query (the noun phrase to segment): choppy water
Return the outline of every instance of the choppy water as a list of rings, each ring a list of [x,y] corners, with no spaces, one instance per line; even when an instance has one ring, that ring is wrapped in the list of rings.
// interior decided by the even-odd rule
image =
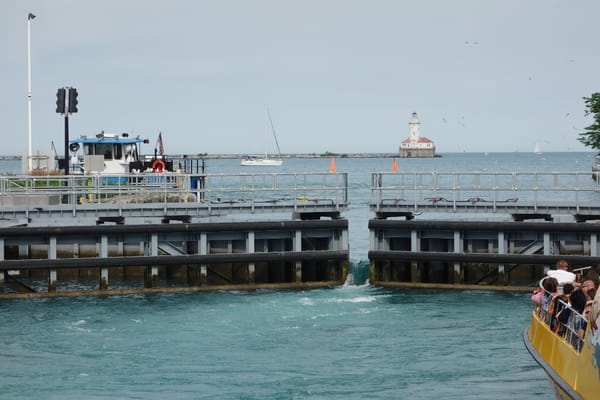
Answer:
[[[390,170],[391,159],[338,159],[337,170],[349,173],[351,208],[343,215],[349,219],[353,279],[343,287],[305,291],[222,292],[113,297],[20,300],[0,301],[2,346],[0,352],[0,398],[15,399],[45,398],[50,399],[325,399],[547,399],[553,395],[546,377],[526,351],[521,341],[531,308],[528,294],[516,293],[434,291],[378,288],[364,283],[369,274],[367,265],[370,172]],[[448,155],[438,159],[398,160],[399,168],[409,170],[588,171],[594,158],[592,153],[554,153],[547,155],[519,154],[463,154]],[[328,171],[329,159],[312,160],[285,160],[283,171]],[[208,173],[240,171],[238,160],[207,161]]]
[[[210,293],[18,301],[5,301],[0,304],[3,317],[0,333],[3,339],[0,367],[3,398],[92,399],[116,398],[137,399],[380,399],[483,399],[543,398],[551,394],[546,378],[523,347],[521,337],[530,309],[527,295],[483,292],[447,292],[391,290],[362,285],[300,292]]]

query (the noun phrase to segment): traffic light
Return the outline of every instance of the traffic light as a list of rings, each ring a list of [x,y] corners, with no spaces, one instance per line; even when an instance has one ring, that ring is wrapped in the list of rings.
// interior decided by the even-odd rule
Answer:
[[[64,114],[65,112],[65,102],[66,92],[65,88],[59,88],[57,91],[56,109],[56,113]]]
[[[75,113],[78,111],[77,106],[78,103],[77,98],[78,94],[77,89],[73,88],[69,88],[68,90],[69,94],[68,103],[68,111],[70,114]]]

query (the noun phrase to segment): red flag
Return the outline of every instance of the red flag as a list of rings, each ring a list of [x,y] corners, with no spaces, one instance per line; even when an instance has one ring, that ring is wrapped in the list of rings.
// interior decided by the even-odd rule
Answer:
[[[161,132],[159,132],[159,134],[157,142],[158,151],[159,155],[163,155],[164,153],[164,149]]]

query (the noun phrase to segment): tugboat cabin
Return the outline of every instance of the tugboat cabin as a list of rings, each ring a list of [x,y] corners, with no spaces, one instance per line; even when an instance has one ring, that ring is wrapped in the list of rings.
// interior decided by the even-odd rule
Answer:
[[[88,137],[83,135],[79,138],[70,141],[71,158],[70,156],[71,171],[75,174],[91,174],[114,175],[149,172],[156,172],[155,164],[160,168],[160,172],[171,169],[171,163],[166,161],[162,155],[157,155],[141,158],[140,153],[140,145],[149,143],[148,139],[143,139],[139,136],[131,139],[127,133],[117,134],[110,134],[103,131],[94,137]]]

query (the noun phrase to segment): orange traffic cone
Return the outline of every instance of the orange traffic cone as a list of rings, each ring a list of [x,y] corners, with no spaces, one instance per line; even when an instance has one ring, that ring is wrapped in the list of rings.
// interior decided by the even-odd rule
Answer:
[[[335,173],[336,171],[335,160],[333,156],[331,159],[331,160],[329,172],[331,173]]]
[[[392,172],[397,172],[398,168],[396,159],[394,158],[393,157],[392,168]]]

